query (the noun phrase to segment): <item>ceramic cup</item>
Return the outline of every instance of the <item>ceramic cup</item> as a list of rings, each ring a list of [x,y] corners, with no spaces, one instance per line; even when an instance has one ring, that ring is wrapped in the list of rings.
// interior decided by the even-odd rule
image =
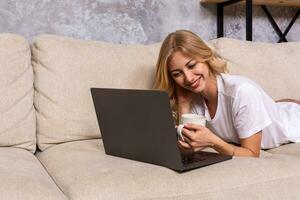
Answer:
[[[182,135],[182,130],[185,124],[189,123],[204,126],[206,125],[206,120],[205,116],[196,114],[182,114],[180,119],[179,124],[177,127],[177,133],[179,138],[183,141],[184,141],[184,139]]]

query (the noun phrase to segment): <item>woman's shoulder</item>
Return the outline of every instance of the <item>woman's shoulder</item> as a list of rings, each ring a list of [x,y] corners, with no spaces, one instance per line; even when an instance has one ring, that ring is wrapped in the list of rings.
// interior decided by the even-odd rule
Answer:
[[[240,75],[228,74],[223,74],[223,73],[219,76],[221,76],[225,83],[227,83],[229,85],[233,85],[248,84],[254,81],[252,81],[252,80],[245,76]]]
[[[221,74],[220,77],[219,86],[220,84],[220,92],[222,92],[227,95],[232,97],[236,97],[239,92],[242,91],[248,91],[259,90],[260,87],[253,81],[250,79],[246,77],[241,75]]]

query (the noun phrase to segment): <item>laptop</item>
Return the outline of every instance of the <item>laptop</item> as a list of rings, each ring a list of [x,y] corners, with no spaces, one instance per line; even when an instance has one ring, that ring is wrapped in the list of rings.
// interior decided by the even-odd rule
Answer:
[[[153,164],[165,167],[181,172],[197,168],[206,166],[223,161],[231,159],[231,156],[210,152],[201,151],[196,153],[186,154],[182,154],[179,148],[178,143],[177,131],[176,131],[171,112],[168,95],[165,91],[149,90],[115,89],[101,88],[91,88],[91,91],[97,117],[99,126],[102,136],[105,152],[105,154]]]

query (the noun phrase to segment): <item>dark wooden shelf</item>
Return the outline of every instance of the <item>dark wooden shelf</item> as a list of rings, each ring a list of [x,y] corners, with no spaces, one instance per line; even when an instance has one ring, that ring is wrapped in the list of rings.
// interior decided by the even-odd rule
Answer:
[[[253,0],[253,5],[262,5],[282,6],[299,7],[300,7],[300,1],[298,0]],[[214,3],[214,4],[218,3],[222,3],[230,1],[231,0],[201,0],[201,3]],[[237,3],[240,3],[238,4],[245,3],[245,0],[242,1]]]
[[[245,4],[246,6],[246,40],[251,41],[252,41],[252,7],[255,6],[259,6],[262,8],[273,27],[275,31],[280,38],[277,42],[287,42],[286,36],[289,31],[296,20],[300,14],[300,0],[201,0],[199,1],[203,4],[216,4],[217,6],[217,37],[223,37],[224,35],[224,7],[226,6],[238,4]],[[296,13],[285,30],[282,32],[276,23],[271,14],[268,10],[266,6],[280,6],[295,7],[299,7],[298,11]]]

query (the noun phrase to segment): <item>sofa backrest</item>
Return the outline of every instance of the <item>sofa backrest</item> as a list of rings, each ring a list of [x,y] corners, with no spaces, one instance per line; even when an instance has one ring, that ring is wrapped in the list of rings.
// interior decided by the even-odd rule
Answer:
[[[39,148],[43,150],[55,144],[71,141],[97,138],[101,137],[90,92],[91,87],[151,89],[154,80],[155,66],[161,44],[145,45],[123,45],[92,41],[79,40],[60,36],[42,35],[35,39],[32,45],[32,63],[35,76],[35,92],[34,103],[37,113],[37,137]],[[228,61],[230,73],[245,75],[257,82],[275,99],[284,98],[300,98],[300,79],[299,75],[300,63],[300,43],[290,43],[276,44],[248,42],[225,38],[222,38],[207,42],[219,55]]]
[[[35,110],[33,104],[33,95],[34,91],[33,86],[33,73],[31,63],[31,57],[29,45],[25,39],[19,36],[11,34],[0,34],[0,110],[0,147],[19,147],[35,153],[36,147],[36,127]]]
[[[231,74],[237,74],[244,75],[252,79],[262,86],[265,91],[274,99],[289,98],[300,99],[300,43],[296,42],[282,43],[267,43],[243,41],[226,38],[220,38],[209,42],[218,54],[226,60],[228,61],[228,66]]]
[[[90,87],[118,88],[149,89],[152,87],[154,78],[156,59],[158,55],[159,45],[157,44],[147,46],[141,45],[125,45],[111,44],[102,42],[78,40],[60,36],[42,35],[35,39],[32,45],[32,62],[35,75],[35,93],[34,102],[37,112],[37,137],[39,149],[43,150],[55,144],[65,142],[78,140],[98,138],[100,137],[99,131],[90,91]]]

